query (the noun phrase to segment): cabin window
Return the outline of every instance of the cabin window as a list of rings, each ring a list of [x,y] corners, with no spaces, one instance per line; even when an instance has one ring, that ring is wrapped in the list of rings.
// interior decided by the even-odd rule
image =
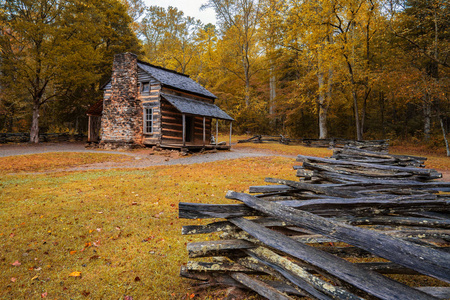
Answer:
[[[144,108],[144,133],[150,134],[153,133],[153,108]]]
[[[148,82],[143,82],[141,85],[141,92],[144,93],[149,93],[150,89],[150,83]]]

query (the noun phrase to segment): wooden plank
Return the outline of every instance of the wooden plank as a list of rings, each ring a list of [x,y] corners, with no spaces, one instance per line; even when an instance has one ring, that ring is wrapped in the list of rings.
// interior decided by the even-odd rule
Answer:
[[[232,239],[234,240],[205,241],[205,242],[188,243],[187,246],[188,254],[190,258],[202,257],[211,256],[222,256],[223,251],[248,249],[256,246],[253,243],[243,240]]]
[[[320,299],[351,299],[355,300],[361,298],[339,287],[333,285],[311,274],[304,268],[299,265],[292,262],[288,259],[279,255],[272,251],[264,247],[258,247],[258,248],[246,250],[246,253],[259,260],[264,264],[282,274],[284,277],[315,298]]]
[[[228,221],[218,221],[220,222],[215,222],[205,225],[190,225],[182,227],[182,235],[195,234],[201,234],[219,232],[231,232],[239,230],[235,225]],[[271,218],[262,217],[264,218],[254,219],[253,221],[264,226],[287,226],[287,223]]]
[[[243,201],[246,205],[269,215],[298,226],[304,227],[313,231],[363,249],[393,262],[444,281],[450,282],[450,254],[420,246],[373,231],[348,225],[334,221],[306,212],[275,203],[260,199],[247,194],[232,192],[227,192],[227,198]],[[232,219],[230,221],[237,225]]]
[[[249,188],[249,192],[252,193],[265,193],[282,192],[295,191],[296,189],[292,187],[285,185],[266,185],[264,186],[250,186]]]
[[[182,235],[199,234],[211,233],[215,232],[228,231],[234,230],[236,227],[231,223],[227,221],[222,221],[220,222],[216,222],[205,225],[193,225],[183,226],[182,229]]]
[[[440,299],[450,299],[450,287],[416,287],[416,289],[417,289],[431,295]]]
[[[332,173],[345,175],[350,176],[369,177],[373,177],[381,179],[388,177],[396,178],[400,178],[409,177],[413,175],[408,172],[394,172],[382,170],[370,169],[357,169],[349,168],[342,166],[334,166],[319,164],[318,163],[304,162],[303,164],[303,168],[316,171],[320,171],[319,175],[323,172],[329,172],[328,174]]]
[[[405,217],[400,217],[390,216],[388,217],[379,217],[359,218],[353,219],[350,223],[354,225],[384,225],[407,226],[418,226],[431,228],[435,228],[450,229],[450,219],[446,220],[425,218]]]
[[[391,166],[375,164],[362,163],[358,163],[350,161],[346,161],[329,159],[309,156],[297,155],[297,161],[306,162],[313,162],[326,163],[332,165],[345,165],[349,166],[362,167],[368,169],[375,169],[396,172],[405,172],[413,174],[428,175],[432,175],[430,174],[437,172],[432,169],[423,169],[408,167]]]
[[[375,272],[359,268],[351,263],[327,253],[316,249],[313,247],[305,245],[281,234],[276,233],[272,231],[243,218],[236,218],[229,220],[234,224],[247,232],[265,244],[273,248],[277,249],[313,265],[318,267],[366,292],[382,299],[437,299],[427,294],[418,291],[400,283],[382,276]]]
[[[189,203],[179,202],[179,218],[193,219],[212,218],[228,218],[244,216],[257,216],[262,214],[244,205],[235,204],[226,205],[204,204],[193,203]]]
[[[313,200],[304,200],[302,201],[294,200],[280,201],[276,201],[277,203],[321,216],[350,215],[354,217],[345,220],[350,223],[353,222],[357,224],[363,222],[368,225],[373,224],[383,224],[396,225],[401,218],[396,219],[392,217],[381,217],[377,219],[373,216],[381,216],[389,214],[404,214],[412,212],[433,210],[440,211],[438,210],[446,211],[448,207],[443,205],[438,201],[412,201],[406,204],[386,202],[375,207],[369,203],[361,203],[357,204],[353,203],[345,204],[345,201],[333,203],[329,202],[318,204]],[[216,218],[225,218],[249,216],[262,216],[263,214],[248,208],[244,205],[235,204],[227,205],[195,204],[197,203],[179,203],[179,217],[191,219]],[[444,220],[433,221],[428,224],[425,221],[414,226],[428,226],[432,228],[448,228],[448,222]],[[358,217],[364,217],[360,219],[355,219]],[[409,224],[413,225],[413,220]]]
[[[288,180],[279,179],[271,178],[265,178],[265,181],[271,183],[276,183],[289,186],[301,190],[305,190],[312,191],[316,193],[323,194],[330,196],[342,197],[347,198],[355,198],[359,196],[358,194],[350,191],[348,192],[343,192],[336,189],[337,185],[327,185],[329,186],[323,185],[313,184]]]
[[[243,273],[238,273],[234,274],[229,275],[237,281],[244,285],[253,290],[262,296],[272,300],[288,300],[292,299],[292,298],[283,293],[280,292],[266,283],[251,277]]]
[[[242,266],[236,263],[220,262],[205,262],[189,261],[186,265],[186,270],[190,272],[240,272],[257,273],[252,270]]]

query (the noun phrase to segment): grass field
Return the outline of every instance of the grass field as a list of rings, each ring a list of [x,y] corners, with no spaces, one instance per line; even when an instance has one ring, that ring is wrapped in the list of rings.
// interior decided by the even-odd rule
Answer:
[[[121,299],[125,296],[131,296],[135,299],[183,299],[192,294],[188,281],[178,276],[180,266],[187,261],[186,242],[213,237],[180,236],[182,225],[200,223],[192,220],[179,220],[176,215],[179,201],[218,203],[227,201],[224,197],[227,190],[245,191],[250,185],[262,184],[265,176],[293,178],[293,159],[283,158],[254,158],[240,160],[183,166],[154,167],[143,170],[121,170],[54,173],[43,175],[2,175],[0,186],[0,243],[2,247],[0,258],[0,299],[40,299],[42,295],[50,299]],[[11,170],[4,163],[18,165],[20,158],[0,158],[0,169]],[[28,165],[29,171],[35,171],[38,166]],[[57,159],[58,154],[47,154],[47,159],[54,155]],[[27,167],[21,167],[21,172],[27,171]],[[41,164],[39,171],[46,170]]]
[[[137,170],[132,169],[122,170],[72,172],[60,172],[45,174],[26,174],[30,172],[53,170],[63,167],[112,160],[125,160],[130,158],[119,155],[65,153],[52,153],[26,156],[0,158],[0,286],[0,299],[123,299],[126,295],[136,299],[188,299],[194,294],[188,281],[178,276],[180,266],[188,261],[186,243],[199,240],[214,239],[214,236],[181,236],[182,225],[202,224],[207,221],[177,219],[178,202],[216,203],[232,202],[224,198],[226,190],[247,191],[249,186],[263,184],[265,176],[296,180],[292,168],[296,161],[292,158],[284,157],[251,158],[193,165],[160,166]],[[265,149],[277,153],[289,155],[301,154],[322,156],[331,155],[331,150],[272,144],[249,144],[236,146]],[[448,171],[450,164],[449,159],[438,156],[437,164]],[[215,299],[212,291],[207,298]],[[5,175],[12,172],[19,174]]]

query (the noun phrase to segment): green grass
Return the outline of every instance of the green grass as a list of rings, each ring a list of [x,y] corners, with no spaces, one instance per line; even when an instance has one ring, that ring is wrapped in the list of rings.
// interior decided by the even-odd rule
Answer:
[[[263,179],[267,176],[293,179],[293,159],[272,157],[268,158],[256,158],[182,166],[153,167],[143,170],[122,170],[55,173],[48,175],[7,175],[2,177],[0,185],[0,242],[2,249],[0,256],[1,281],[0,299],[39,299],[45,292],[50,299],[79,299],[92,298],[117,299],[129,294],[136,299],[180,299],[192,293],[189,280],[179,278],[179,267],[188,261],[186,243],[193,241],[215,238],[211,236],[181,236],[182,225],[202,224],[207,221],[177,219],[179,202],[228,203],[224,196],[227,190],[246,191],[250,185],[263,184]],[[73,272],[81,272],[81,278],[68,276]],[[21,266],[12,266],[17,260]]]

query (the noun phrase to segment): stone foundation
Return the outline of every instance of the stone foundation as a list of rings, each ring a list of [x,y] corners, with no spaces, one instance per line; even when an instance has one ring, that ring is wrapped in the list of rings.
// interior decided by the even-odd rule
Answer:
[[[143,145],[130,142],[110,141],[102,141],[102,142],[98,144],[98,149],[111,150],[129,150],[134,149],[145,148],[145,146]]]

